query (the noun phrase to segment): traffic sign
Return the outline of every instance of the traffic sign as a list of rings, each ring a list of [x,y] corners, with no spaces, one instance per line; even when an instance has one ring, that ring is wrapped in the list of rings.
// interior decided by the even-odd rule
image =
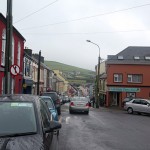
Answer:
[[[12,65],[10,68],[10,70],[11,74],[15,76],[19,74],[20,73],[20,69],[18,65]]]

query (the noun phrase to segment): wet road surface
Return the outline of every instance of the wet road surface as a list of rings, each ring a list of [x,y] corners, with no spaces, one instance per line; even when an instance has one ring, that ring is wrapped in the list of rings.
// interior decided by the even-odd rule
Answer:
[[[104,108],[97,109],[91,108],[89,115],[76,113],[77,114],[69,114],[68,108],[67,104],[62,106],[62,117],[61,115],[62,128],[60,131],[59,140],[59,144],[58,149],[61,150],[150,150],[150,116],[140,115],[135,115],[137,114],[131,115],[128,114],[124,111]]]

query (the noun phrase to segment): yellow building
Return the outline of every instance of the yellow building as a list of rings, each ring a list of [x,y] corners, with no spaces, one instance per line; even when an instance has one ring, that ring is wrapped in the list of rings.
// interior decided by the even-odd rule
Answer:
[[[53,70],[56,75],[56,81],[57,79],[56,84],[56,91],[58,91],[60,93],[67,93],[68,87],[69,82],[63,77],[63,73],[61,71],[57,70]]]

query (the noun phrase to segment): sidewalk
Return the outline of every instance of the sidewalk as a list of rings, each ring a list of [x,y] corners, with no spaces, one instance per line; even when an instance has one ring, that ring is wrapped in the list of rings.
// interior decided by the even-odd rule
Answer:
[[[94,110],[97,111],[95,110],[99,111],[101,110],[104,111],[112,111],[110,110],[119,111],[123,111],[125,109],[115,106],[108,107],[102,106],[104,107],[100,106],[101,107],[97,108],[90,107],[90,110]]]

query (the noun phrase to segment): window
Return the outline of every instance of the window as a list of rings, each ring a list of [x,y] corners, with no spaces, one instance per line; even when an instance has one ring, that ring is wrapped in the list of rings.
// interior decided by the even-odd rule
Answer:
[[[136,104],[141,104],[141,101],[139,100],[134,100],[133,103]]]
[[[138,56],[134,56],[134,58],[135,60],[139,60],[141,58]]]
[[[3,65],[4,67],[5,63],[5,56],[6,42],[6,29],[4,29],[2,33],[2,47],[1,60],[1,65]]]
[[[141,100],[141,104],[144,105],[148,105],[149,103],[147,101],[143,100]]]
[[[12,39],[12,64],[14,64],[14,36]]]
[[[142,75],[134,74],[129,74],[128,77],[127,81],[131,83],[142,83]]]
[[[15,82],[13,78],[12,79],[11,90],[11,94],[15,94],[14,93]]]
[[[19,41],[18,44],[18,48],[17,59],[17,63],[20,68],[20,60],[21,54],[20,56],[21,52],[21,45]]]
[[[147,60],[150,60],[150,56],[145,56],[146,61]]]
[[[5,79],[4,81],[5,78],[3,76],[2,81],[2,90],[1,94],[5,94],[4,90],[5,88],[4,84],[5,86]]]
[[[127,92],[127,97],[130,97],[135,98],[136,97],[136,93],[131,92]]]
[[[122,74],[114,74],[114,82],[122,82]]]
[[[118,56],[119,61],[120,60],[123,60],[123,56]]]
[[[50,119],[48,114],[46,110],[47,107],[44,101],[41,100],[40,102],[42,102],[40,104],[42,105],[40,107],[42,108],[40,108],[42,120],[44,128],[48,128],[50,125]]]
[[[29,59],[25,58],[24,63],[24,75],[30,77],[31,77],[31,61]]]
[[[9,102],[1,101],[0,104],[0,119],[1,123],[0,124],[0,131],[1,135],[19,134],[19,133],[23,134],[24,133],[36,132],[37,130],[36,120],[35,115],[34,107],[33,103],[25,102],[19,102],[13,101]]]

